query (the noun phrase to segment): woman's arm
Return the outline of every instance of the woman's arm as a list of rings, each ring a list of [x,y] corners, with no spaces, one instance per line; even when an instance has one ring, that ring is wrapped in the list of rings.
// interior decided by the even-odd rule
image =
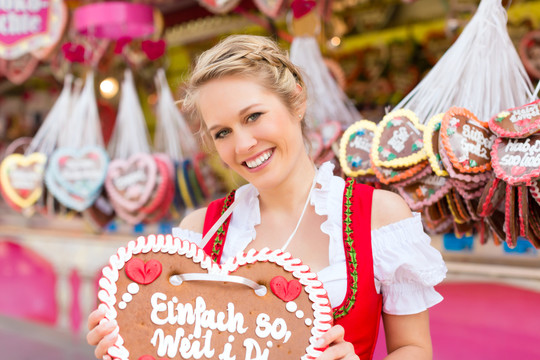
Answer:
[[[388,355],[385,359],[398,359],[402,360],[411,359],[417,360],[432,359],[432,347],[429,326],[429,319],[428,310],[416,314],[406,315],[394,315],[383,313],[383,318]],[[376,229],[405,219],[413,216],[411,211],[407,204],[400,195],[389,191],[381,190],[375,190],[373,194],[372,215],[372,229]]]
[[[420,313],[409,315],[392,315],[383,313],[383,319],[386,338],[386,343],[388,355],[385,359],[416,360],[428,360],[432,359],[432,347],[429,326],[429,320],[428,309]]]

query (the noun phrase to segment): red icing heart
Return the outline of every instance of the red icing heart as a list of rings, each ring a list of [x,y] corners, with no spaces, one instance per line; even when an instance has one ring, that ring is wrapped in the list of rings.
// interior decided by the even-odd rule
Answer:
[[[165,53],[166,45],[165,41],[161,39],[161,40],[156,41],[146,40],[142,42],[141,47],[142,51],[145,53],[149,60],[153,61],[161,57]]]
[[[145,285],[152,283],[162,272],[162,266],[160,262],[152,259],[144,263],[144,261],[138,258],[131,258],[126,264],[126,275],[132,280],[137,283]]]
[[[302,285],[300,284],[298,280],[292,279],[294,280],[287,281],[283,276],[277,276],[272,279],[270,283],[270,287],[273,293],[279,298],[286,302],[291,301],[295,299],[299,296],[302,289]]]

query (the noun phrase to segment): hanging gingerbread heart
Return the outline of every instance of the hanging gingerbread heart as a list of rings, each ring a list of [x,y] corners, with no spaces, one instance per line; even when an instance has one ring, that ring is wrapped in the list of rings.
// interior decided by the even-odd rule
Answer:
[[[487,123],[479,121],[473,113],[464,108],[452,107],[445,114],[442,120],[440,132],[440,144],[444,149],[444,153],[450,161],[452,167],[446,169],[452,177],[455,173],[473,174],[483,173],[491,169],[491,161],[490,152],[495,136],[489,130]]]
[[[222,265],[218,265],[195,244],[169,235],[152,235],[141,237],[118,250],[103,270],[98,297],[101,303],[98,307],[105,311],[105,321],[117,320],[118,326],[118,341],[108,349],[108,354],[116,359],[202,358],[207,359],[266,359],[271,358],[316,359],[324,349],[317,348],[315,340],[330,328],[332,323],[332,310],[322,284],[306,265],[279,250],[273,251],[266,249],[241,254]]]
[[[402,186],[396,186],[399,192],[412,210],[417,211],[421,210],[425,207],[430,206],[441,200],[448,192],[452,186],[451,182],[447,178],[438,176],[434,174],[430,174],[412,183]]]
[[[0,185],[2,188],[2,193],[9,204],[13,204],[16,210],[26,209],[31,207],[41,198],[43,191],[43,179],[45,166],[47,159],[45,155],[41,153],[33,153],[27,156],[20,154],[10,154],[3,159],[0,165]]]
[[[392,168],[372,166],[374,172],[377,178],[381,183],[386,184],[395,184],[400,182],[405,181],[415,176],[423,171],[432,171],[429,168],[429,161],[424,161],[415,165],[405,168]]]
[[[439,148],[439,136],[441,124],[444,113],[440,113],[432,117],[425,126],[423,138],[426,153],[431,166],[436,175],[441,176],[448,176],[448,172],[445,170],[440,153]]]
[[[374,136],[377,126],[375,123],[368,120],[361,120],[348,127],[341,137],[339,152],[339,159],[341,167],[347,176],[355,177],[359,176],[374,175],[374,171],[371,166],[370,155],[372,145]]]
[[[515,138],[520,138],[527,137],[539,131],[540,129],[540,100],[537,100],[532,103],[504,111],[500,112],[489,120],[489,129],[500,137]]]
[[[540,134],[536,134],[528,137],[520,139],[504,138],[497,138],[494,143],[491,153],[491,159],[494,171],[498,178],[503,180],[510,185],[519,185],[523,184],[528,185],[540,178]]]
[[[408,167],[419,163],[427,158],[423,142],[423,136],[424,126],[420,124],[418,118],[412,111],[404,109],[400,109],[391,112],[384,116],[383,120],[378,124],[373,141],[371,156],[372,163],[376,166],[398,168]]]
[[[45,177],[47,188],[54,196],[59,201],[65,206],[78,211],[82,211],[89,207],[96,200],[99,195],[104,182],[108,164],[109,164],[109,157],[103,148],[96,146],[87,146],[79,149],[67,148],[60,148],[54,151],[50,158]]]
[[[110,162],[105,181],[105,187],[110,198],[113,202],[128,211],[136,211],[141,207],[149,200],[156,183],[157,171],[157,166],[155,160],[151,155],[144,153],[132,155],[128,160],[116,159]]]

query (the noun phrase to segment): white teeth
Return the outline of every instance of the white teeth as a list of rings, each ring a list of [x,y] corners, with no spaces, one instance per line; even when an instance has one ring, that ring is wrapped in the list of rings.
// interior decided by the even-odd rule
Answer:
[[[259,166],[267,160],[272,154],[273,150],[269,150],[254,160],[250,161],[246,161],[246,165],[250,168],[254,168]]]

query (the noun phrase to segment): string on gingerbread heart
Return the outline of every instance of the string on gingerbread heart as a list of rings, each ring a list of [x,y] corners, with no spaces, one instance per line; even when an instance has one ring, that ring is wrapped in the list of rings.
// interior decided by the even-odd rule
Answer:
[[[109,160],[104,148],[99,115],[95,96],[94,79],[94,71],[89,71],[86,76],[85,83],[79,95],[75,95],[69,118],[64,124],[58,138],[57,147],[50,157],[45,175],[45,182],[48,190],[61,204],[70,209],[81,212],[90,207],[96,200],[100,196]]]
[[[44,191],[43,179],[47,160],[56,147],[59,133],[63,127],[65,121],[69,116],[70,104],[73,98],[72,94],[73,76],[69,74],[64,80],[64,86],[59,96],[35,135],[27,145],[23,154],[13,153],[6,154],[0,166],[0,183],[2,194],[7,203],[15,210],[28,217],[32,216],[36,210],[45,210],[42,204]]]
[[[203,190],[208,187],[204,184],[200,185],[199,180],[204,181],[204,178],[196,175],[194,162],[198,160],[197,154],[200,152],[199,147],[185,119],[177,107],[166,78],[164,69],[159,69],[155,77],[156,86],[158,97],[156,112],[157,117],[156,128],[154,139],[154,147],[156,151],[163,153],[170,159],[173,169],[171,178],[174,180],[174,186],[175,190],[174,203],[179,211],[185,208],[192,208],[203,204],[207,195]]]
[[[532,94],[532,84],[507,31],[507,13],[500,0],[482,0],[475,14],[463,30],[459,37],[418,85],[397,105],[395,109],[407,108],[415,112],[424,124],[436,114],[445,112],[452,106],[464,107],[471,111],[482,121],[486,121],[499,111],[527,103]]]
[[[119,108],[115,125],[109,146],[109,153],[113,159],[109,165],[105,182],[105,188],[117,215],[129,224],[133,225],[143,222],[154,222],[167,214],[174,191],[172,184],[170,159],[162,154],[151,154],[148,132],[143,112],[137,95],[134,78],[131,70],[126,69],[122,84]]]

